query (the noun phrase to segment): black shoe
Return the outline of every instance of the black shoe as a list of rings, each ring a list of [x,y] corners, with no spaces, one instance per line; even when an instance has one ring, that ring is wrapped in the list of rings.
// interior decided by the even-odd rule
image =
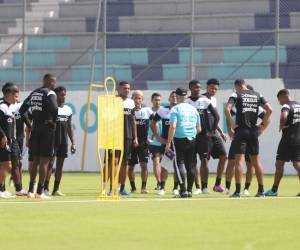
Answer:
[[[241,197],[240,193],[236,192],[235,192],[229,197],[234,198],[240,198]]]
[[[188,198],[192,198],[192,192],[188,192]]]
[[[264,192],[257,192],[255,196],[256,197],[265,197],[265,196]]]

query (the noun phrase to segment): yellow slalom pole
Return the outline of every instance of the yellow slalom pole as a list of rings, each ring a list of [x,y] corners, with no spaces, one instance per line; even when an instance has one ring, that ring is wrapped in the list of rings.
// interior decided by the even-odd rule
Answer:
[[[97,148],[99,153],[101,149],[105,151],[105,166],[100,164],[101,178],[101,182],[105,181],[105,185],[108,189],[108,181],[110,176],[111,191],[111,195],[106,194],[108,190],[104,188],[106,192],[104,194],[103,189],[98,198],[100,200],[106,200],[110,199],[115,200],[120,198],[118,194],[118,177],[120,169],[120,164],[122,160],[123,156],[124,138],[124,119],[123,100],[119,97],[115,97],[115,80],[111,77],[107,77],[104,82],[104,88],[106,95],[98,97],[98,118],[97,141],[98,139]],[[117,165],[116,160],[116,151],[121,151],[121,156],[120,161]],[[111,96],[107,86],[109,81],[111,81],[113,85]],[[101,154],[99,154],[99,158],[101,161]],[[109,150],[111,153],[109,156]],[[102,170],[105,168],[105,171]]]

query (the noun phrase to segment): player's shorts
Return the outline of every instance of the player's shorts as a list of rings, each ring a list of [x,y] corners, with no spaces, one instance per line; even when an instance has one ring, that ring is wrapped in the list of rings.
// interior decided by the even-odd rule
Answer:
[[[158,146],[154,145],[150,145],[149,148],[149,149],[151,156],[152,160],[157,157],[159,157],[161,159],[164,154],[165,150],[165,146],[164,145]]]
[[[207,159],[211,158],[210,157],[209,152],[209,148],[213,147],[212,146],[212,142],[211,138],[208,137],[205,132],[201,132],[203,133],[197,134],[196,139],[196,143],[195,158],[195,162],[197,158],[196,155],[197,154],[198,154],[200,158],[200,160]]]
[[[212,148],[209,149],[211,155],[213,159],[218,159],[222,156],[226,156],[227,155],[225,147],[223,142],[220,136],[216,133],[212,135],[211,140],[211,144],[210,144]]]
[[[281,140],[278,147],[276,159],[281,161],[290,162],[290,161],[295,162],[300,162],[300,145],[289,145],[288,143],[281,139]]]
[[[234,145],[235,154],[246,154],[247,148],[248,150],[249,155],[258,155],[259,153],[259,146],[258,133],[258,129],[256,128],[251,129],[239,127],[235,129],[235,136],[234,140],[235,146]]]
[[[230,150],[229,148],[228,160],[235,160],[235,149],[236,146],[235,143],[234,139],[231,143]],[[245,156],[245,161],[247,162],[251,162],[249,151],[249,149],[247,146]]]
[[[55,154],[55,156],[58,157],[63,158],[67,158],[68,156],[68,144],[61,144],[59,145],[55,145],[55,150],[54,148]]]
[[[8,146],[4,148],[0,148],[0,162],[3,162],[15,160],[20,160],[21,158],[21,153],[19,147],[19,146],[16,140],[13,140]]]
[[[22,138],[18,138],[17,140],[19,148],[21,155],[23,154],[24,140],[24,138],[20,137]]]
[[[223,142],[220,136],[217,134],[212,135],[211,138],[208,137],[205,132],[197,135],[196,140],[196,153],[198,153],[201,160],[205,159],[209,160],[211,156],[214,159],[218,159],[222,156],[226,156],[227,155],[225,147]]]
[[[33,157],[52,157],[54,154],[55,133],[55,128],[50,124],[46,124],[40,123],[42,124],[34,124],[33,127],[30,138],[29,145],[31,153]]]
[[[148,163],[149,154],[148,145],[146,144],[142,145],[141,145],[135,148],[135,147],[132,148],[131,157],[130,161],[129,159],[129,164],[132,165],[134,165],[140,163]]]
[[[124,147],[123,156],[123,160],[128,161],[131,159],[132,149],[133,145],[133,141],[134,140],[125,138],[124,141]],[[121,152],[120,150],[116,150],[115,155],[116,158],[120,158],[121,156]],[[112,150],[109,150],[108,154],[109,158],[110,161],[112,158]]]

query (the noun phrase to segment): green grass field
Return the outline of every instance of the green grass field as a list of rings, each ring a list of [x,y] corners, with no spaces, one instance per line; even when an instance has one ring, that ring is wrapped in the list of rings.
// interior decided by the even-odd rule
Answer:
[[[201,195],[188,200],[173,199],[170,193],[173,180],[169,179],[167,187],[169,194],[164,197],[158,197],[154,190],[155,182],[152,176],[148,182],[149,195],[136,194],[117,202],[95,202],[98,193],[99,179],[97,174],[66,173],[63,177],[61,189],[67,196],[62,198],[54,198],[50,201],[38,201],[18,198],[11,200],[0,200],[1,227],[0,232],[0,245],[2,250],[67,249],[119,249],[123,250],[136,249],[211,249],[232,250],[239,249],[243,250],[266,249],[300,249],[300,198],[293,197],[299,192],[299,181],[295,176],[284,177],[280,190],[280,198],[254,198],[228,199],[226,195],[214,194],[206,196]],[[266,187],[270,187],[273,177],[265,177]],[[256,185],[252,184],[251,189],[253,196],[256,191]],[[25,173],[24,182],[27,189],[28,177]],[[214,182],[213,175],[210,180],[210,188]],[[137,176],[138,187],[141,185]]]

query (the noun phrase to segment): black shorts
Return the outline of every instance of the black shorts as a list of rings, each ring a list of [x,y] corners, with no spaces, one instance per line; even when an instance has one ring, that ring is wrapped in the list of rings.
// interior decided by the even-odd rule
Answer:
[[[290,145],[286,142],[282,140],[281,140],[278,147],[276,159],[281,161],[288,162],[292,161],[293,162],[300,162],[300,145]]]
[[[131,139],[124,139],[124,143],[123,156],[123,160],[128,161],[131,159],[131,156],[133,144],[133,140]],[[121,152],[120,150],[116,150],[115,155],[116,158],[120,158],[121,156]],[[112,158],[112,150],[109,150],[108,154],[109,158],[110,161]]]
[[[195,159],[197,159],[196,154],[198,154],[200,158],[200,160],[206,159],[210,159],[209,148],[212,148],[212,142],[211,138],[209,138],[206,134],[206,132],[201,132],[203,133],[197,134],[196,139],[196,146],[195,155]]]
[[[67,158],[68,156],[68,144],[62,144],[58,145],[55,145],[55,147],[54,152],[55,150],[55,155],[56,157]]]
[[[220,136],[216,133],[214,134],[213,134],[211,138],[211,142],[210,144],[212,148],[209,149],[210,155],[211,155],[213,159],[218,159],[222,156],[226,156],[227,155],[225,147],[223,142]]]
[[[228,159],[231,160],[235,160],[235,150],[236,144],[235,146],[235,142],[234,139],[231,143],[230,149],[229,150]],[[247,146],[245,156],[245,161],[247,162],[251,162],[249,151],[249,149]]]
[[[50,124],[35,124],[33,127],[31,134],[29,143],[30,153],[31,153],[33,157],[52,157],[54,154],[55,133],[55,131],[54,127]]]
[[[157,157],[159,157],[161,159],[164,154],[165,150],[165,146],[164,145],[158,146],[154,145],[150,145],[149,148],[149,149],[151,156],[152,160]]]
[[[234,146],[235,154],[246,154],[247,148],[248,150],[249,155],[258,155],[259,153],[259,146],[258,133],[258,129],[256,128],[251,129],[239,127],[235,129],[234,142]]]
[[[21,155],[23,154],[24,140],[24,138],[18,138],[17,140],[19,148]]]
[[[206,134],[205,132],[197,135],[196,140],[196,153],[198,153],[201,160],[205,159],[210,160],[210,156],[214,159],[218,159],[222,156],[226,156],[227,155],[225,147],[223,142],[221,138],[218,134],[214,134],[209,138]]]
[[[139,146],[135,148],[133,146],[131,154],[131,159],[129,160],[129,164],[132,165],[134,165],[140,163],[148,163],[149,153],[148,149],[148,145],[146,144]]]
[[[16,140],[13,140],[8,146],[4,148],[0,148],[0,162],[3,162],[15,160],[20,160],[21,158],[21,154],[18,143]]]

